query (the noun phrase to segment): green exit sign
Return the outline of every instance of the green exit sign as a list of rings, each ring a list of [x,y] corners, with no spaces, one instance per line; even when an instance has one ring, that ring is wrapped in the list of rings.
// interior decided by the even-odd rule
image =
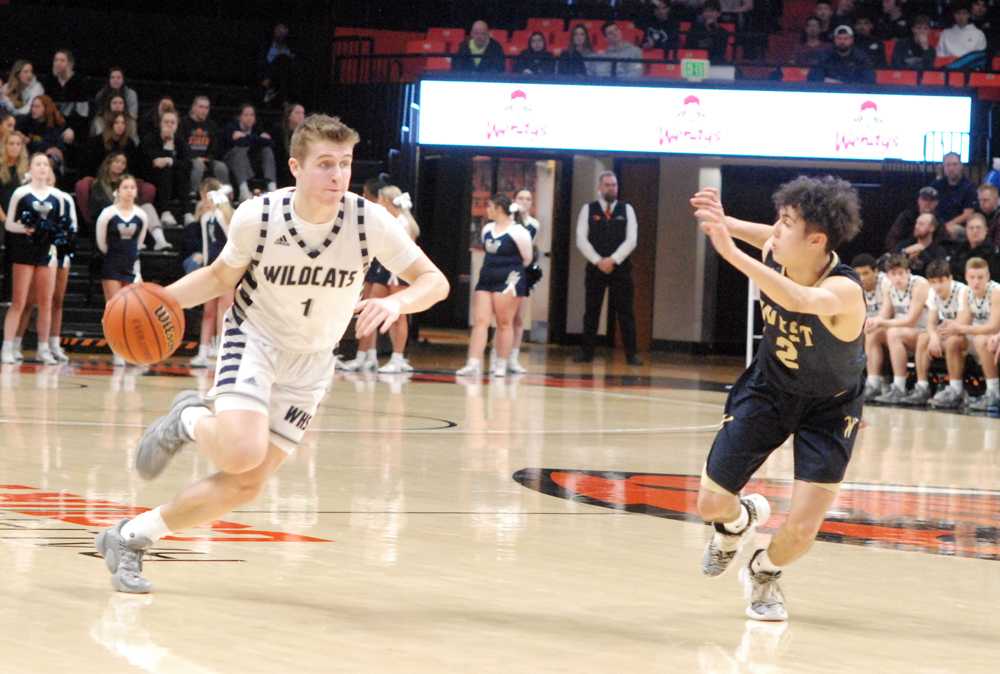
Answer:
[[[682,77],[687,80],[697,81],[706,79],[708,75],[710,64],[709,60],[699,59],[682,59],[681,63],[682,71]]]

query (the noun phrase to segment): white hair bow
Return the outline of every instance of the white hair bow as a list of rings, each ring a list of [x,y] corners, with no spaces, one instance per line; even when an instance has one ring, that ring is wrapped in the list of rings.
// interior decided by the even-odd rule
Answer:
[[[398,196],[394,198],[392,203],[398,207],[407,210],[411,210],[413,206],[412,200],[408,192],[403,192]]]
[[[512,215],[516,213],[521,210],[519,204],[515,203],[511,203],[508,209],[508,212]]]
[[[223,185],[220,189],[211,191],[206,194],[214,205],[221,205],[229,202],[229,197],[232,193],[232,188],[228,185]]]

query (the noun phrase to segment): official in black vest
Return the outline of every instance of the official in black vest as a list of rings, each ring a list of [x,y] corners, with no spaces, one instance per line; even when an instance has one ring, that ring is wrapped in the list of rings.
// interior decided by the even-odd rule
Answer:
[[[618,200],[618,183],[614,172],[604,171],[598,177],[598,199],[583,207],[577,220],[576,246],[588,261],[585,278],[586,297],[582,349],[574,360],[578,362],[592,362],[594,355],[594,348],[601,307],[606,289],[610,289],[609,313],[617,318],[625,348],[627,362],[631,365],[642,365],[637,355],[634,310],[634,289],[629,256],[636,247],[638,224],[634,210],[631,205]]]

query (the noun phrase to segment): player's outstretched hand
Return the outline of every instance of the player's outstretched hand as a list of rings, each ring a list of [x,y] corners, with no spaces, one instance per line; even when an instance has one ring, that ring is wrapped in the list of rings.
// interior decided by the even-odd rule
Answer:
[[[737,250],[726,220],[721,204],[709,197],[701,197],[697,196],[691,200],[694,206],[697,200],[700,207],[697,206],[694,214],[701,228],[710,239],[717,252],[724,258]]]
[[[721,200],[720,194],[718,189],[713,187],[703,187],[689,200],[695,211],[702,210],[709,210],[716,214],[721,221],[725,224],[725,215]]]
[[[356,335],[360,337],[367,336],[377,329],[382,333],[387,333],[391,326],[400,317],[401,307],[399,301],[391,297],[363,299],[356,305],[357,322],[355,328]]]

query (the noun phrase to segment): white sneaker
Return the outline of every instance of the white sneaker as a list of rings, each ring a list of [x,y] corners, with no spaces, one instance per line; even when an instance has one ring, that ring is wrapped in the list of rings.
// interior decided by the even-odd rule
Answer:
[[[13,352],[13,358],[16,363],[23,363],[24,359],[23,352],[19,349],[15,349]]]
[[[526,368],[524,368],[516,359],[512,359],[508,362],[507,369],[508,373],[513,374],[523,374],[527,372]]]
[[[413,372],[414,368],[405,357],[398,361],[400,366],[404,372]]]
[[[752,567],[754,559],[764,550],[760,549],[751,557],[750,562],[740,570],[740,579],[743,584],[749,604],[746,610],[746,615],[753,620],[779,622],[788,620],[788,614],[785,605],[785,599],[778,583],[782,571],[772,572],[761,571],[753,572]]]
[[[156,242],[154,245],[154,251],[159,251],[163,250],[174,249],[171,243],[167,241],[163,241],[161,242]]]
[[[495,378],[502,378],[506,376],[508,368],[506,363],[497,363],[497,365],[491,369],[491,376]]]
[[[366,360],[366,356],[363,352],[359,352],[357,356],[353,359],[348,361],[343,361],[338,368],[346,372],[354,372],[359,371]]]
[[[362,372],[375,373],[378,369],[378,363],[377,358],[375,359],[366,358],[359,368],[359,371]]]
[[[59,361],[57,360],[49,349],[43,349],[36,352],[36,359],[44,365],[57,365]]]
[[[189,367],[196,368],[206,368],[210,366],[210,361],[208,355],[204,353],[194,356],[189,362]]]
[[[178,224],[172,212],[166,210],[161,213],[160,219],[162,224],[167,227],[174,227]]]
[[[383,374],[399,374],[406,371],[400,361],[392,359],[384,365],[378,368],[378,373]]]
[[[482,375],[481,365],[477,363],[467,363],[466,365],[455,372],[456,376],[473,376],[478,377]]]
[[[122,357],[117,354],[113,355],[112,363],[113,367],[122,367],[126,366],[126,362],[123,357]]]
[[[4,350],[0,351],[0,364],[12,365],[17,363],[14,356],[13,351],[8,350]]]
[[[58,362],[62,363],[66,363],[70,361],[70,359],[66,353],[62,348],[61,345],[55,345],[50,347],[52,354]]]

